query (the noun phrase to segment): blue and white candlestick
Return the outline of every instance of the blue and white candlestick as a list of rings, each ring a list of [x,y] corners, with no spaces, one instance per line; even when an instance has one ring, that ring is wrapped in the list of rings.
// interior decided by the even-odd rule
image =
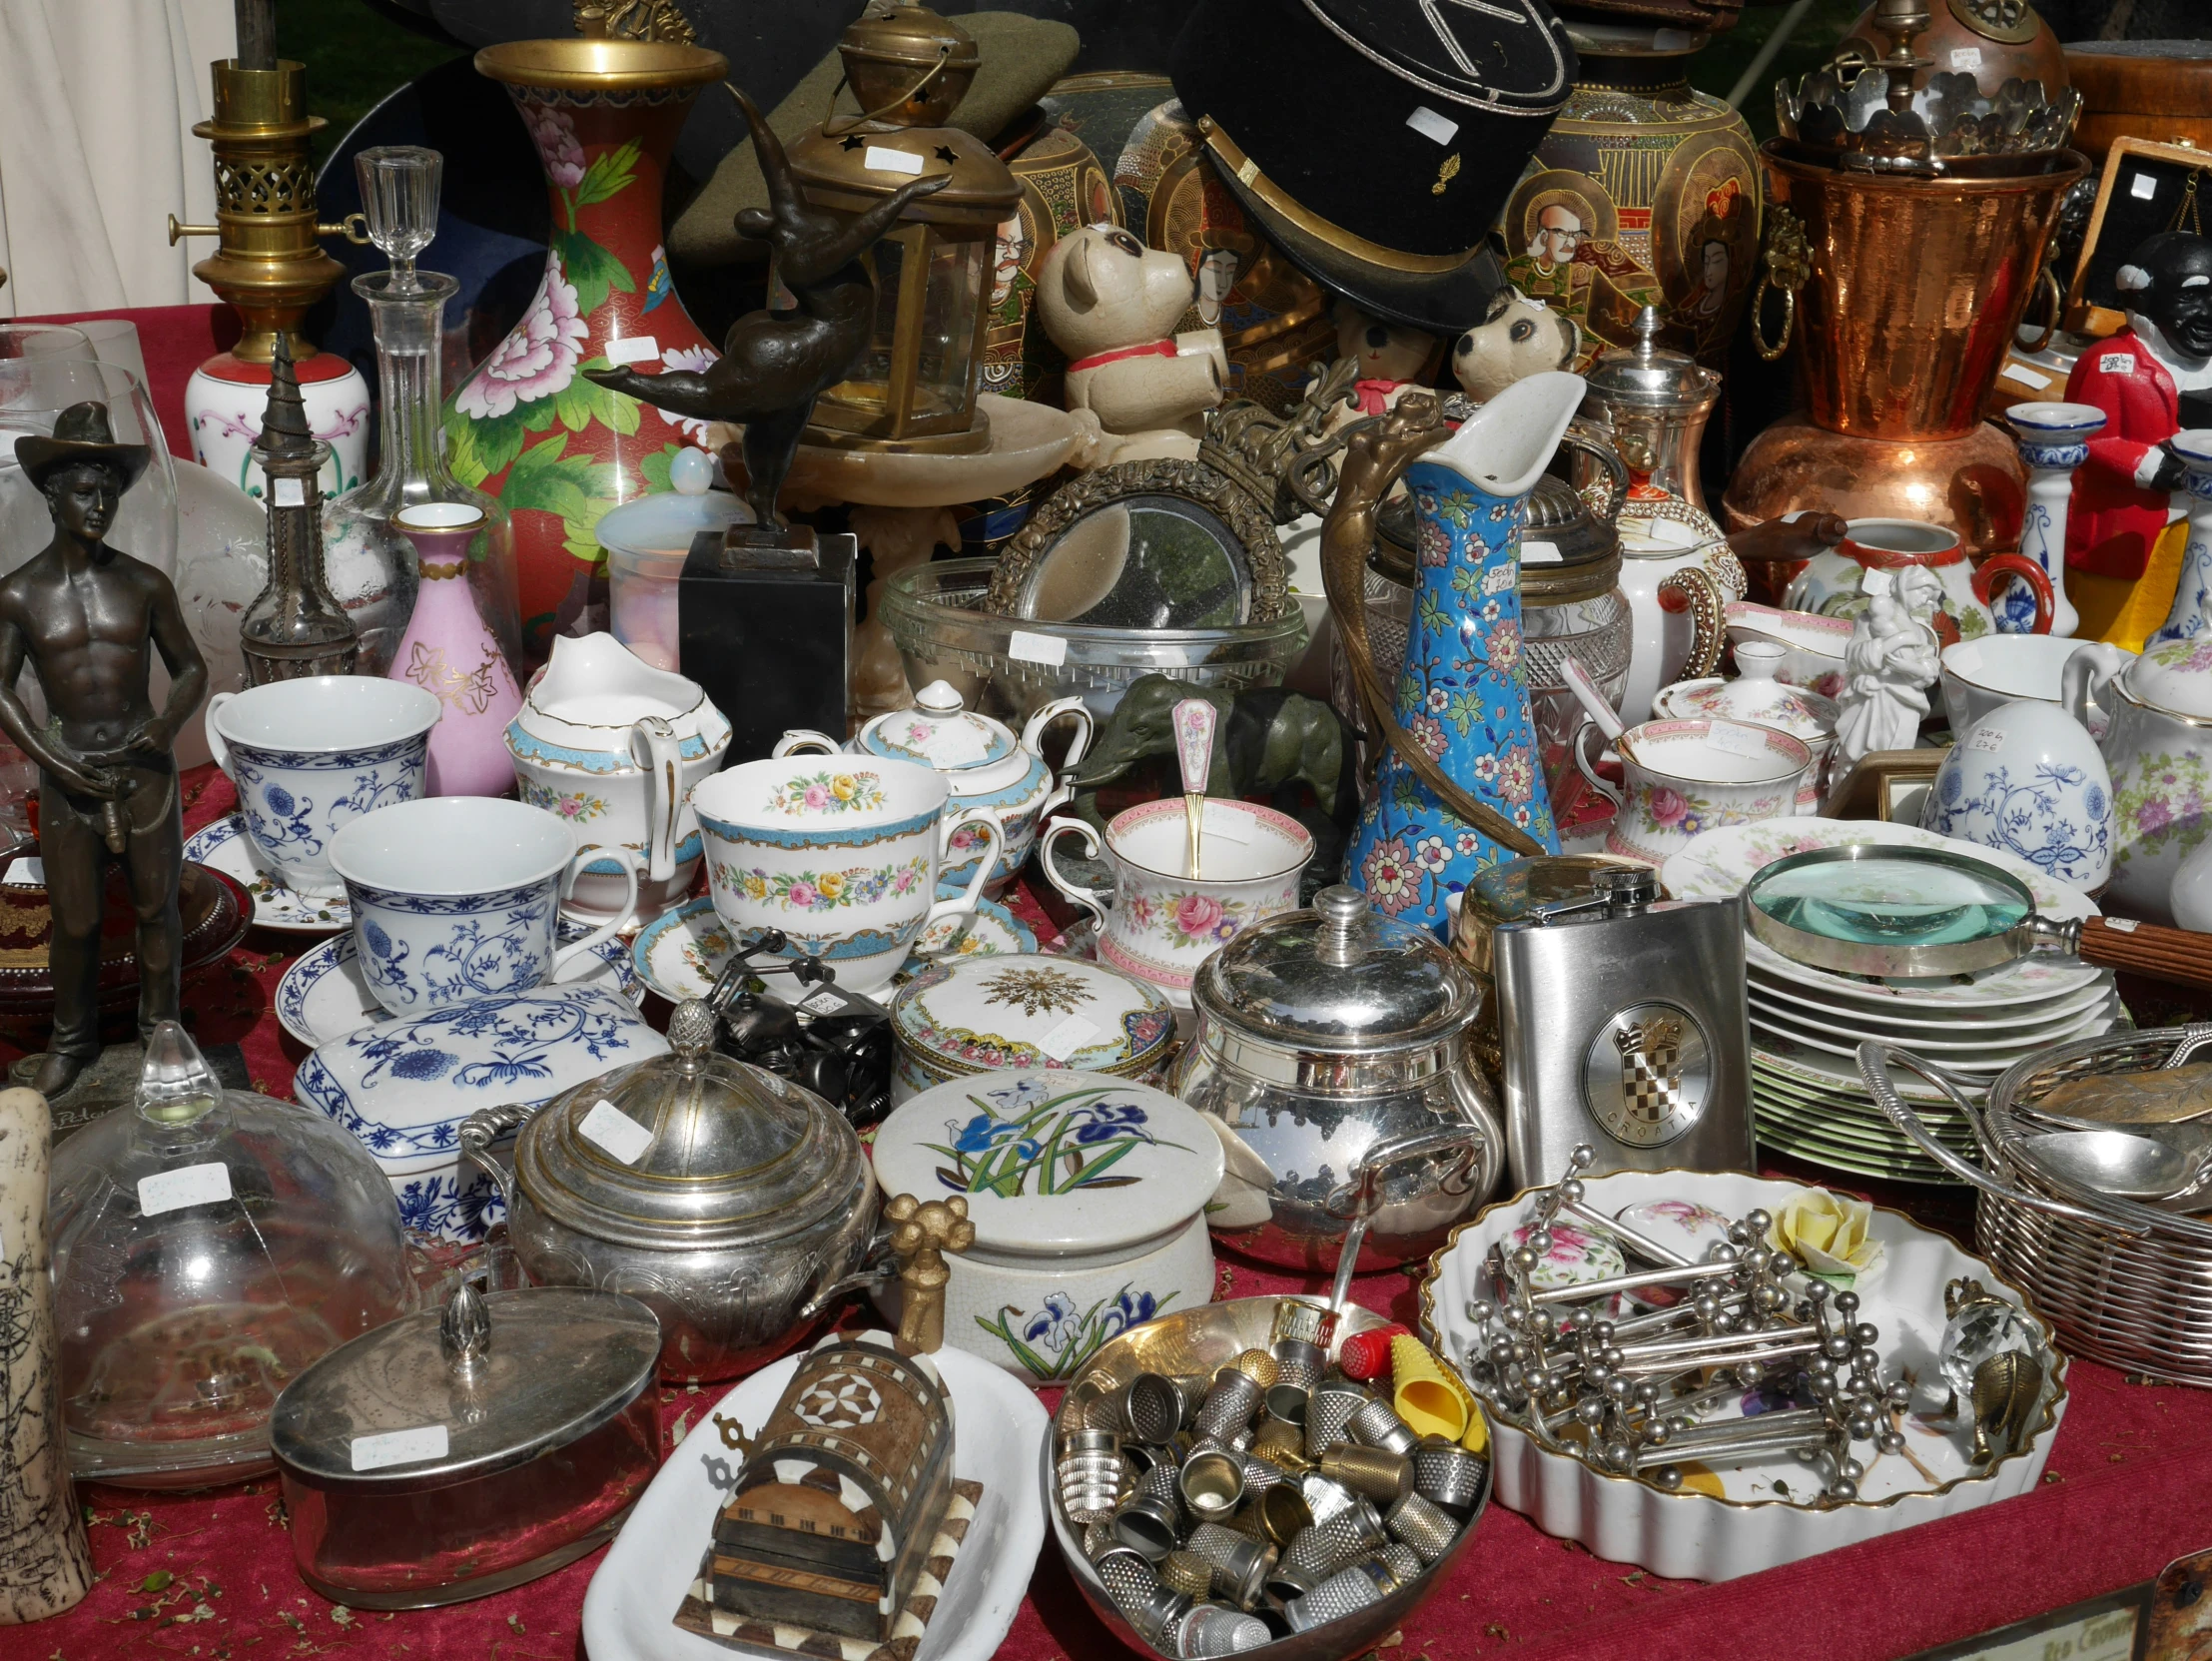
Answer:
[[[2165,623],[2151,636],[2145,647],[2176,641],[2199,639],[2212,634],[2212,429],[2185,429],[2174,433],[2168,444],[2186,468],[2183,487],[2188,499],[2188,535],[2172,606]]]
[[[2029,469],[2028,498],[2018,551],[2038,563],[2051,579],[2053,610],[2049,634],[2071,638],[2078,624],[2078,614],[2066,596],[2064,566],[2067,518],[2074,471],[2088,458],[2088,441],[2106,425],[2106,415],[2094,406],[2059,402],[2032,402],[2013,405],[2004,415],[2016,436],[2019,455]],[[1999,603],[2018,599],[2025,590],[2016,584]]]

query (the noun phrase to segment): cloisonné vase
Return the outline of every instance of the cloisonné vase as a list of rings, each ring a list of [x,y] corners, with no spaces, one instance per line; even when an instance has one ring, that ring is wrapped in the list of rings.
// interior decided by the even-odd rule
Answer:
[[[670,489],[668,464],[685,444],[704,445],[705,422],[680,419],[588,381],[584,370],[630,365],[645,373],[702,369],[718,357],[674,294],[661,242],[663,179],[676,136],[699,90],[728,73],[723,56],[696,46],[622,40],[517,41],[484,49],[475,59],[479,72],[506,84],[546,172],[553,227],[544,275],[524,318],[455,391],[445,408],[446,461],[457,479],[496,495],[512,517],[526,655],[541,661],[551,634],[606,627],[605,555],[592,533],[603,512],[645,493]]]
[[[1522,380],[1477,412],[1449,440],[1415,459],[1403,475],[1417,511],[1415,612],[1394,698],[1395,723],[1464,791],[1554,854],[1560,847],[1542,772],[1525,670],[1518,587],[1521,533],[1528,496],[1584,396],[1581,377],[1552,371]],[[1518,855],[1449,813],[1394,747],[1384,752],[1373,797],[1363,809],[1347,856],[1346,881],[1365,891],[1376,910],[1444,932],[1449,928],[1448,896],[1465,888],[1479,870]]]

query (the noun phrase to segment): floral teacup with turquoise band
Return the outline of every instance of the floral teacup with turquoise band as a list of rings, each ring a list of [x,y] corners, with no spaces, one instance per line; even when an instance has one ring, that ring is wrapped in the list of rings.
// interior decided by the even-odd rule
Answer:
[[[1297,908],[1300,878],[1314,851],[1313,838],[1297,821],[1277,811],[1240,800],[1208,798],[1203,807],[1199,876],[1187,876],[1188,836],[1185,803],[1177,799],[1144,803],[1121,812],[1107,825],[1104,848],[1115,882],[1110,896],[1070,881],[1059,868],[1053,851],[1065,834],[1080,836],[1090,857],[1099,857],[1101,839],[1085,821],[1054,820],[1039,843],[1047,876],[1063,895],[1092,914],[1100,924],[1100,960],[1159,988],[1178,1007],[1189,1008],[1191,983],[1198,966],[1219,947],[1258,919]]]
[[[785,933],[785,956],[820,956],[835,972],[838,987],[866,994],[887,987],[924,931],[941,920],[972,918],[1004,842],[996,818],[947,812],[952,793],[944,774],[919,764],[867,757],[802,755],[744,763],[697,785],[691,801],[705,842],[711,896],[717,913],[746,944],[772,929]],[[935,899],[938,875],[955,832],[969,822],[981,828],[988,846],[966,890],[946,900]]]
[[[598,963],[590,950],[614,935],[635,903],[636,857],[618,848],[628,892],[612,919],[582,939],[556,949],[559,902],[585,864],[609,851],[574,848],[568,829],[556,816],[522,802],[488,797],[446,797],[402,803],[351,822],[332,840],[331,861],[346,885],[362,974],[378,1003],[394,1015],[418,1016],[435,1009],[530,990]]]

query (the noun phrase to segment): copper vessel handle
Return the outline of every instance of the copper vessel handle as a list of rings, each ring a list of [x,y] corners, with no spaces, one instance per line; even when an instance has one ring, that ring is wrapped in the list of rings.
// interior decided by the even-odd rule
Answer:
[[[2050,299],[2049,317],[2040,336],[2032,345],[2020,345],[2018,351],[2031,354],[2042,351],[2046,348],[2058,329],[2064,305],[2063,293],[2053,267],[2047,262],[2039,268],[2035,286],[2038,291],[2047,288]]]
[[[1694,640],[1676,681],[1709,677],[1717,673],[1726,641],[1725,597],[1712,574],[1695,566],[1684,566],[1661,581],[1657,591],[1663,608],[1675,611],[1688,610],[1692,622]]]
[[[1790,347],[1794,329],[1797,291],[1811,278],[1810,251],[1801,221],[1787,207],[1778,205],[1769,211],[1766,241],[1762,252],[1764,268],[1751,302],[1749,324],[1755,346],[1763,360],[1771,362],[1781,359]],[[1785,307],[1780,337],[1771,343],[1762,327],[1765,299],[1771,288],[1783,294]]]

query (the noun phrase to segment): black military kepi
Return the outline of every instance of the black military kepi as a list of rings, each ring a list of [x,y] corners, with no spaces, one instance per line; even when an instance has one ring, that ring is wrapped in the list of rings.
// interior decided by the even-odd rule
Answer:
[[[1578,67],[1564,28],[1540,0],[1199,0],[1175,44],[1170,69],[1175,92],[1253,226],[1309,275],[1379,317],[1450,336],[1482,320],[1492,296],[1506,285],[1501,261],[1487,239],[1527,160],[1568,98]]]

